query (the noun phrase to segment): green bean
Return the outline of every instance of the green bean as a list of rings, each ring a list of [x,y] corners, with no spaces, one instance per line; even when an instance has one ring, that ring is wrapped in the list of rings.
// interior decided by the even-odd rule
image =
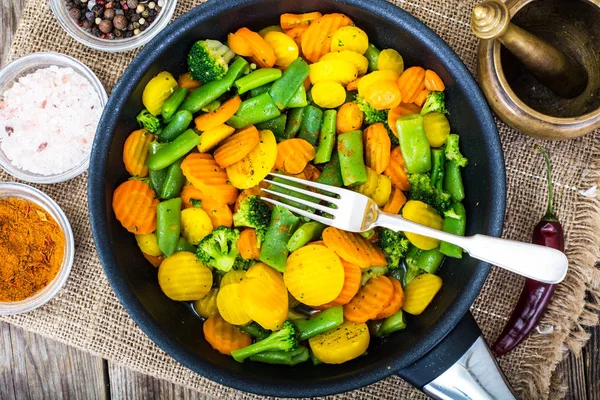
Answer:
[[[288,116],[284,135],[282,139],[288,139],[292,138],[296,136],[301,126],[304,112],[304,107],[302,108],[296,108],[288,110]]]
[[[417,266],[422,270],[428,273],[434,274],[442,263],[444,259],[444,255],[440,252],[441,251],[437,248],[429,250],[422,250],[417,260]]]
[[[442,149],[431,149],[432,155],[432,160],[431,179],[432,183],[437,190],[442,191],[443,189],[444,176],[445,164],[446,160],[444,150]]]
[[[246,325],[237,326],[240,330],[251,335],[258,341],[263,340],[271,334],[271,331],[264,328],[254,321]]]
[[[273,119],[257,124],[256,127],[259,130],[268,130],[272,131],[278,141],[283,140],[285,133],[286,124],[287,118],[287,114],[283,114]]]
[[[288,103],[287,108],[293,109],[294,108],[299,108],[304,107],[308,105],[307,94],[304,85],[301,85],[296,92],[292,98]]]
[[[409,173],[425,173],[430,171],[431,167],[431,149],[426,135],[424,129],[422,116],[418,114],[403,116],[398,118],[396,123],[399,141],[406,168]]]
[[[454,201],[462,201],[465,196],[464,184],[463,183],[461,167],[458,165],[457,161],[452,160],[446,162],[444,181],[444,190],[449,193]]]
[[[285,270],[287,257],[289,253],[286,247],[286,245],[297,226],[300,219],[285,208],[276,205],[273,209],[270,223],[266,233],[264,242],[262,244],[260,255],[260,260],[266,264],[280,272],[284,272]]]
[[[167,168],[157,170],[150,170],[149,173],[150,184],[154,191],[158,194],[160,194],[163,186],[166,179],[167,173]],[[158,152],[158,150],[167,145],[156,142],[151,142],[149,146],[149,153],[151,157]]]
[[[165,256],[170,256],[175,252],[180,235],[180,221],[181,215],[182,199],[179,197],[162,202],[157,205],[157,241],[159,247]]]
[[[332,155],[331,160],[326,164],[322,171],[320,176],[315,180],[315,182],[337,187],[341,187],[343,185],[343,181],[341,172],[340,161],[339,156],[337,151],[334,151]]]
[[[383,322],[376,336],[383,336],[406,328],[406,323],[404,317],[403,311],[399,310],[398,312],[387,318]]]
[[[359,233],[360,235],[368,240],[370,240],[375,234],[375,229],[371,229],[371,230],[360,232]]]
[[[229,67],[228,71],[222,79],[210,82],[194,90],[180,106],[180,110],[186,110],[195,113],[230,90],[234,83],[248,65],[248,63],[243,57],[238,57]]]
[[[217,99],[213,101],[200,110],[206,113],[214,112],[220,107],[221,103],[221,101]]]
[[[309,106],[304,107],[304,112],[301,126],[297,137],[305,140],[310,143],[315,147],[319,138],[320,134],[321,125],[323,117],[323,111],[317,107],[312,105],[307,105]]]
[[[158,138],[162,142],[170,142],[177,138],[178,136],[186,130],[192,121],[193,116],[190,112],[185,110],[181,110],[176,113],[166,127],[162,131]]]
[[[200,141],[200,136],[195,133],[192,129],[188,129],[178,137],[174,141],[159,149],[157,153],[151,156],[148,161],[147,165],[150,170],[159,170],[165,168],[184,156],[194,148],[195,148]]]
[[[269,189],[273,191],[291,196],[308,201],[314,202],[315,198],[301,193],[297,193],[285,188],[275,185],[269,185]],[[310,207],[288,199],[281,198],[278,200],[285,204],[311,212],[315,210]],[[282,183],[302,189],[307,190],[306,186],[300,183],[289,181],[279,177],[272,177],[273,181]]]
[[[197,248],[197,247],[189,243],[184,237],[180,237],[177,242],[175,252],[179,252],[183,251],[192,253],[196,254]]]
[[[274,68],[260,68],[241,78],[234,82],[237,88],[240,95],[249,91],[250,90],[260,87],[266,84],[274,81],[282,76],[281,70]]]
[[[237,129],[240,129],[250,125],[261,123],[275,118],[281,114],[279,110],[268,93],[264,93],[258,96],[250,98],[242,102],[234,116],[238,118],[233,119],[238,126],[233,126]],[[244,126],[239,126],[240,123]]]
[[[453,216],[444,216],[443,231],[449,233],[461,236],[465,236],[466,226],[466,211],[461,202],[456,202],[452,204],[452,209],[458,218],[453,218]],[[458,246],[443,241],[440,245],[440,252],[447,256],[455,258],[462,258],[463,250]]]
[[[250,97],[255,97],[259,95],[269,91],[272,85],[273,84],[269,83],[253,89],[251,89],[250,93]]]
[[[364,54],[364,55],[367,59],[369,63],[368,71],[370,72],[378,70],[378,60],[380,52],[380,50],[376,48],[373,44],[369,44],[367,50]]]
[[[336,328],[342,324],[344,320],[343,313],[343,306],[335,306],[315,314],[308,319],[295,320],[291,322],[296,326],[298,333],[298,340],[302,341]]]
[[[319,144],[316,151],[316,155],[314,159],[314,163],[319,164],[328,162],[331,158],[335,143],[336,135],[336,124],[337,110],[326,110],[323,114],[323,120],[321,128]]]
[[[183,157],[177,161],[166,168],[167,172],[165,180],[159,197],[162,199],[170,199],[179,196],[180,193],[185,183],[186,179],[181,168],[181,164],[183,160]]]
[[[288,242],[286,248],[287,246],[288,251],[292,252],[296,250],[310,242],[319,239],[326,226],[318,222],[314,221],[310,221],[305,223],[298,227]]]
[[[188,90],[187,88],[177,88],[172,94],[163,105],[161,113],[164,119],[170,119],[175,113],[179,107],[183,102],[187,96]]]
[[[362,184],[367,182],[367,174],[366,167],[364,163],[363,148],[363,141],[362,132],[359,130],[338,134],[338,143],[337,147],[340,163],[341,173],[344,186],[349,186]]]
[[[309,359],[309,349],[303,346],[301,346],[291,351],[267,351],[256,354],[249,357],[251,361],[259,362],[271,364],[286,365],[292,366],[300,363],[305,362]]]
[[[310,72],[310,68],[306,62],[302,59],[298,58],[287,67],[280,78],[274,82],[269,91],[270,94],[273,100],[280,110],[287,108],[289,103],[296,94],[299,87],[304,85],[304,81],[308,76]]]

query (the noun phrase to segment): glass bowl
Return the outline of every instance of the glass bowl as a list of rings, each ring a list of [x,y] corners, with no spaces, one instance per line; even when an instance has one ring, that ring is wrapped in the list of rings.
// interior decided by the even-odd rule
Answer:
[[[52,66],[65,67],[70,67],[77,73],[87,79],[99,96],[102,107],[105,107],[108,100],[106,91],[101,83],[94,73],[85,65],[74,58],[63,54],[52,52],[40,52],[27,55],[10,63],[0,70],[0,100],[2,100],[3,93],[7,90],[21,77],[33,72],[38,69]],[[87,170],[89,166],[89,155],[78,165],[68,170],[58,174],[52,175],[43,175],[34,173],[17,167],[15,167],[0,147],[0,167],[13,176],[21,180],[34,183],[50,184],[62,182],[73,178],[81,174]]]
[[[65,251],[62,264],[55,278],[45,287],[30,297],[20,301],[14,302],[0,302],[0,315],[20,314],[34,309],[44,304],[53,298],[60,290],[64,285],[70,273],[74,259],[75,247],[73,233],[69,222],[61,208],[46,194],[34,188],[24,184],[16,183],[5,183],[0,183],[0,198],[18,198],[30,201],[38,205],[52,216],[58,224],[64,233],[65,239]]]
[[[65,0],[50,0],[50,7],[62,28],[72,37],[81,43],[93,49],[109,52],[118,52],[131,50],[144,45],[157,35],[170,21],[174,13],[177,4],[177,0],[167,0],[165,5],[150,26],[138,35],[132,36],[131,38],[117,39],[112,40],[99,38],[87,32],[76,24],[76,23],[70,16],[66,6]]]

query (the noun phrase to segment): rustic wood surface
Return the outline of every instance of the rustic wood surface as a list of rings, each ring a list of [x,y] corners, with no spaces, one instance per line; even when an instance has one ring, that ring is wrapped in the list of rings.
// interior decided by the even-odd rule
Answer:
[[[198,393],[173,384],[134,372],[123,367],[65,345],[22,330],[4,323],[0,323],[0,399],[5,400],[19,399],[132,399],[189,399],[198,400],[207,398]],[[592,338],[579,357],[571,355],[557,367],[564,373],[569,388],[567,399],[578,400],[600,400],[600,328],[596,327],[592,331]],[[0,0],[0,68],[3,64],[25,0]]]

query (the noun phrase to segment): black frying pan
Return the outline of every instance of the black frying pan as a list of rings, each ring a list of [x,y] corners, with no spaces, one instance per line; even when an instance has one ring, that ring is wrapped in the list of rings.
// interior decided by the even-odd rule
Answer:
[[[464,173],[467,197],[465,203],[468,214],[467,235],[481,233],[497,237],[501,233],[505,206],[505,175],[502,151],[495,124],[487,105],[472,76],[453,51],[435,34],[422,23],[401,9],[381,0],[218,0],[212,0],[194,9],[174,22],[146,46],[132,62],[114,89],[98,127],[91,158],[89,177],[89,210],[96,246],[107,276],[114,290],[128,312],[141,328],[157,345],[190,369],[212,380],[245,391],[274,396],[319,396],[346,391],[370,384],[393,374],[399,374],[421,389],[447,369],[470,348],[480,333],[468,311],[484,283],[490,268],[489,264],[466,257],[461,260],[447,259],[439,271],[444,283],[442,289],[424,313],[417,317],[409,317],[407,330],[382,339],[373,339],[367,356],[341,365],[312,365],[308,363],[291,368],[248,362],[241,364],[213,350],[203,338],[202,324],[185,305],[169,300],[161,291],[157,283],[156,271],[142,256],[132,235],[122,228],[111,210],[112,193],[117,186],[129,177],[122,163],[122,148],[127,135],[137,127],[135,117],[142,108],[141,95],[145,84],[160,71],[168,70],[176,76],[186,71],[186,56],[193,42],[205,38],[226,39],[226,34],[244,25],[256,30],[277,23],[282,12],[337,11],[348,14],[379,48],[395,48],[403,55],[406,65],[420,65],[436,71],[446,83],[449,117],[453,131],[461,134],[462,147],[470,162]]]

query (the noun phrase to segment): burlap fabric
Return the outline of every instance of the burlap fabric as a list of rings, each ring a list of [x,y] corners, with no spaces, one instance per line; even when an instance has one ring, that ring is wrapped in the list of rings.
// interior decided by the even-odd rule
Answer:
[[[599,272],[593,265],[599,257],[600,241],[600,200],[580,193],[597,184],[600,176],[600,130],[585,137],[567,142],[543,143],[553,157],[556,211],[565,227],[570,268],[568,276],[558,289],[543,322],[544,334],[534,333],[515,351],[499,361],[511,383],[521,397],[536,399],[561,396],[564,392],[560,379],[553,375],[557,363],[563,358],[566,348],[578,352],[588,337],[583,328],[597,324]],[[83,175],[67,183],[40,187],[60,204],[72,224],[77,248],[74,267],[67,285],[55,299],[40,309],[23,315],[1,318],[10,323],[98,355],[137,371],[187,386],[217,398],[255,399],[259,397],[233,390],[203,378],[182,366],[153,344],[129,317],[115,296],[104,275],[97,256],[89,225],[86,194],[87,176]],[[532,150],[535,141],[515,131],[498,121],[506,161],[508,198],[504,237],[529,242],[532,228],[544,213],[546,201],[546,180],[542,158]],[[112,54],[93,51],[76,42],[64,33],[53,17],[46,0],[29,0],[24,12],[9,55],[10,60],[35,51],[56,51],[68,54],[84,62],[97,74],[109,93],[136,52]],[[475,70],[477,41],[469,30],[469,16],[477,0],[434,0],[406,1],[392,1],[419,18],[448,42],[471,70]],[[494,267],[472,311],[487,339],[493,341],[504,325],[522,287],[523,279]],[[350,393],[342,394],[338,398],[367,398],[378,399],[425,398],[396,376],[386,380]],[[179,0],[176,15],[180,15],[203,1],[199,0]],[[13,180],[7,174],[1,173],[1,180]]]

